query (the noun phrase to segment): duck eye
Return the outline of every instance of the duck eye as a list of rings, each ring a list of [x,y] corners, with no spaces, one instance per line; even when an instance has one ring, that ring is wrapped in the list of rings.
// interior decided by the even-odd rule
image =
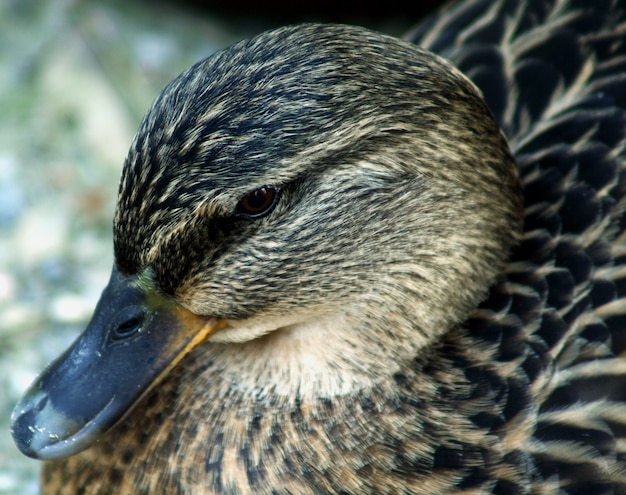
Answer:
[[[277,202],[278,194],[278,190],[269,186],[265,186],[247,194],[241,198],[237,205],[236,212],[237,214],[253,218],[258,218],[266,215],[271,212]]]

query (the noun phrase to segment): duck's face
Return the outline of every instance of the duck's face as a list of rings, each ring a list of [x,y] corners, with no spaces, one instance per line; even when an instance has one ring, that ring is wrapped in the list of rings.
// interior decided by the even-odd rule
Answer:
[[[167,87],[146,116],[130,150],[121,180],[114,230],[116,266],[86,333],[35,382],[13,415],[13,432],[22,451],[38,458],[62,457],[83,449],[115,422],[194,346],[207,339],[233,346],[287,329],[302,328],[304,337],[314,340],[316,323],[323,318],[332,332],[350,340],[353,350],[364,344],[383,346],[389,359],[400,357],[393,350],[410,355],[468,316],[499,272],[519,226],[519,195],[512,159],[487,109],[471,84],[445,63],[402,42],[355,28],[311,25],[278,30],[237,45],[191,68]]]

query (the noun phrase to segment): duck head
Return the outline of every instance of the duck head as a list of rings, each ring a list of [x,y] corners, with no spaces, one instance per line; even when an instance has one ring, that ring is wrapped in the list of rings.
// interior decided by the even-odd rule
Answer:
[[[345,389],[367,385],[395,363],[410,359],[468,317],[501,271],[520,228],[521,199],[513,158],[485,103],[472,83],[444,60],[402,41],[355,27],[331,25],[303,25],[278,29],[239,43],[193,66],[168,85],[147,113],[132,144],[123,169],[114,224],[115,263],[109,283],[84,334],[33,383],[12,415],[12,433],[24,454],[45,460],[71,455],[87,447],[127,414],[196,345],[226,346],[234,356],[248,343],[281,334],[280,344],[288,371],[272,374],[253,373],[246,380],[293,382],[303,394],[305,383],[323,383],[323,393],[340,395]],[[311,373],[305,371],[307,355],[318,353]],[[229,373],[252,373],[224,366]],[[267,359],[258,351],[256,363]]]

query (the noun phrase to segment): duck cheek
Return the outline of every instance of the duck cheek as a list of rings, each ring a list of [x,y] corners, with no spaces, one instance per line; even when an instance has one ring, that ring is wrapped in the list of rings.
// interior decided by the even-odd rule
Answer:
[[[221,326],[220,319],[194,315],[177,304],[135,283],[136,278],[122,276],[114,270],[109,284],[103,293],[90,323],[85,331],[70,348],[52,363],[29,388],[13,412],[11,428],[15,443],[24,454],[37,459],[54,459],[69,456],[84,450],[127,414],[153,386],[177,364],[185,354]]]

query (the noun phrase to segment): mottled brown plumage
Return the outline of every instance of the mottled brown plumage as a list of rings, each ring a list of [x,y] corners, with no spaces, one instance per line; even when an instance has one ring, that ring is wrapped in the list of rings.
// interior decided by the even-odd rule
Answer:
[[[626,188],[624,75],[623,11],[613,4],[589,12],[572,5],[505,2],[462,4],[440,20],[426,23],[412,36],[463,66],[481,87],[498,123],[471,82],[441,59],[406,42],[349,26],[309,25],[282,28],[238,44],[194,66],[170,84],[148,112],[131,147],[122,176],[114,228],[116,264],[112,285],[126,281],[146,294],[156,319],[165,311],[222,318],[224,323],[165,376],[133,410],[86,451],[46,464],[43,477],[45,494],[174,493],[626,493],[622,437],[626,424],[624,383],[625,245],[623,233]],[[545,96],[527,97],[524,70],[545,65]],[[263,188],[277,192],[260,215],[250,215],[242,199]],[[576,55],[562,63],[546,49],[557,42]],[[518,169],[498,126],[506,130]],[[145,309],[124,321],[143,320]],[[119,331],[115,339],[136,338]]]

